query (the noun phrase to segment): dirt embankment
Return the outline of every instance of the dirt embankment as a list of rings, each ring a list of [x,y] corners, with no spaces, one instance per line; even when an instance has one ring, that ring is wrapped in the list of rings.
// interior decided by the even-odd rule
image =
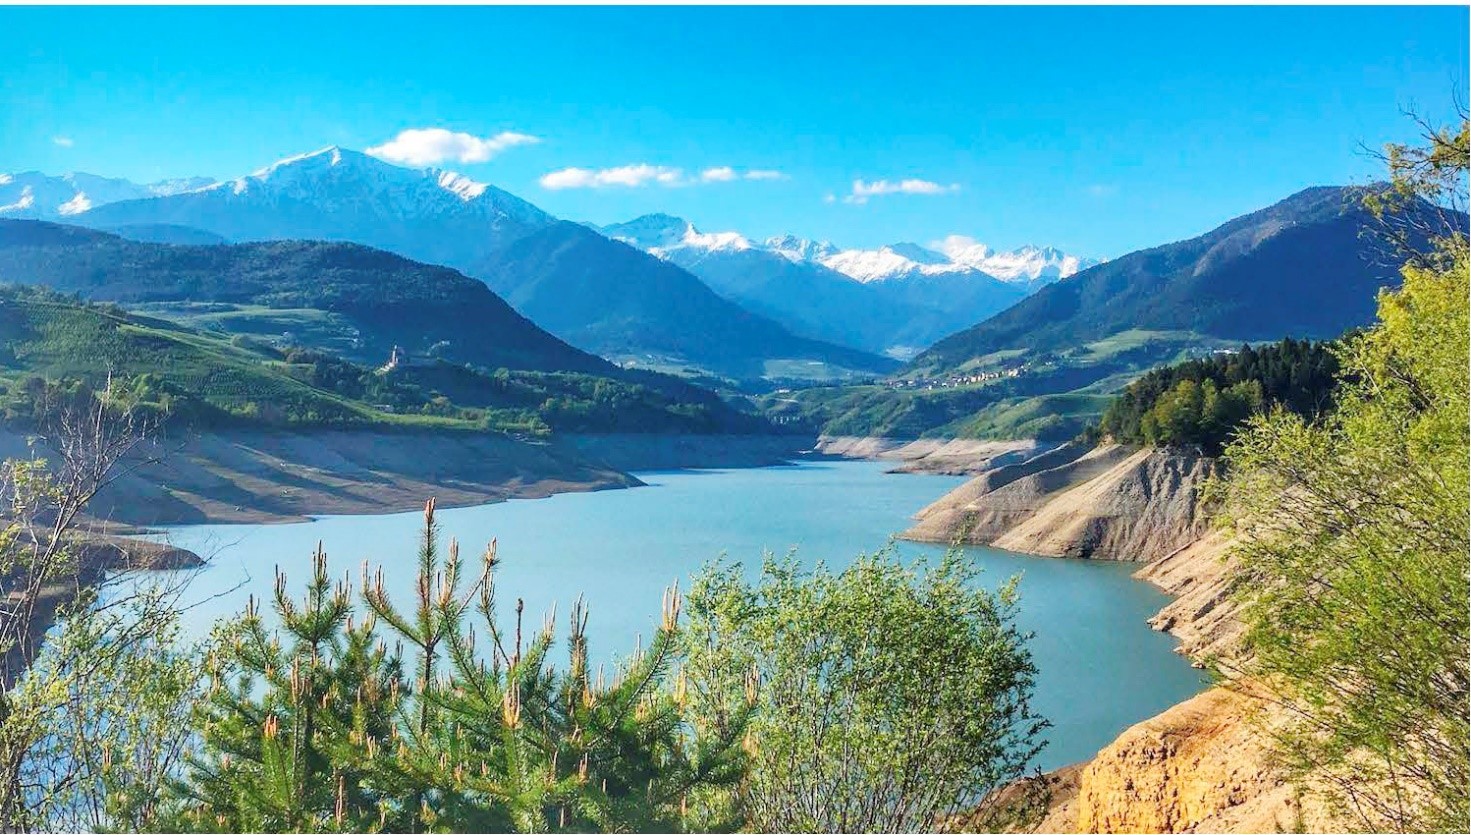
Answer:
[[[1068,444],[1018,463],[990,469],[918,513],[908,537],[932,541],[965,541],[1047,556],[1076,556],[1144,562],[1136,575],[1175,596],[1149,623],[1182,639],[1178,650],[1200,662],[1238,654],[1242,625],[1233,591],[1228,538],[1210,525],[1210,511],[1202,501],[1201,488],[1218,470],[1217,462],[1196,453],[1106,445],[1089,449]],[[1338,825],[1310,795],[1304,796],[1271,761],[1265,729],[1283,720],[1245,681],[1207,691],[1128,729],[1092,759],[1045,775],[1050,803],[1029,813],[1029,830],[1055,832],[1211,832],[1334,831]],[[1020,786],[1006,790],[1015,797],[1025,796]]]
[[[1214,460],[1192,452],[1144,449],[1108,444],[1091,449],[1071,443],[1017,463],[987,471],[921,511],[903,537],[920,541],[977,543],[1030,554],[1145,562],[1151,555],[1170,552],[1200,538],[1208,530],[1208,516],[1200,506],[1200,490],[1217,469]]]
[[[1032,457],[1045,447],[1033,440],[988,441],[984,440],[938,439],[905,440],[869,437],[839,436],[824,436],[818,439],[815,450],[822,454],[842,457],[887,460],[896,462],[893,472],[928,473],[950,475],[975,475]]]
[[[685,435],[605,434],[566,436],[565,443],[590,459],[619,470],[630,471],[681,469],[714,469],[759,467],[786,464],[813,447],[812,436],[784,435]]]
[[[1266,728],[1280,720],[1263,709],[1264,702],[1237,690],[1218,686],[1132,727],[1071,776],[1076,780],[1069,797],[1052,810],[1052,822],[1074,832],[1207,832],[1238,833],[1339,831],[1337,823],[1312,795],[1305,795],[1288,780],[1273,763],[1263,740]]]

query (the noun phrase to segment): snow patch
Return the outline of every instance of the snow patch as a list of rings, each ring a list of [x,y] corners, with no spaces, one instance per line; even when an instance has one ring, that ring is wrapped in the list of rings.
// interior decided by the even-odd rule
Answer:
[[[32,207],[35,201],[33,188],[28,185],[23,187],[20,197],[16,202],[5,205],[0,205],[0,212],[11,211],[23,211]]]
[[[77,192],[75,196],[70,200],[63,203],[58,207],[58,213],[64,216],[69,216],[79,214],[93,207],[85,192]]]

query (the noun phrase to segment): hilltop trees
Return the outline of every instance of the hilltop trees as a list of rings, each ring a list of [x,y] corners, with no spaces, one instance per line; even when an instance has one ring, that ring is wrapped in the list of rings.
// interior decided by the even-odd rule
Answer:
[[[1285,339],[1278,343],[1259,347],[1244,344],[1240,350],[1152,370],[1128,386],[1108,407],[1100,422],[1100,431],[1121,442],[1167,445],[1199,445],[1211,454],[1219,454],[1234,432],[1249,417],[1275,405],[1311,419],[1329,409],[1340,365],[1329,343]]]

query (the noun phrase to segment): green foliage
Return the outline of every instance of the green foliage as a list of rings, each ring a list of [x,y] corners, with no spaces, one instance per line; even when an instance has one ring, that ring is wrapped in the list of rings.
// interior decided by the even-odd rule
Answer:
[[[949,425],[954,431],[954,436],[963,438],[1056,440],[1073,437],[1098,421],[1104,410],[1114,400],[1110,395],[1075,392],[1006,400],[984,408],[969,418]]]
[[[518,600],[514,641],[499,630],[492,570],[497,561],[493,542],[478,575],[467,578],[454,541],[442,555],[430,502],[419,552],[419,578],[413,610],[395,607],[378,577],[364,577],[362,599],[370,615],[357,624],[347,584],[331,582],[320,550],[303,601],[292,602],[279,578],[274,606],[285,636],[270,634],[255,608],[223,635],[215,655],[213,695],[201,714],[203,750],[179,785],[173,827],[222,831],[392,831],[705,830],[734,823],[700,798],[735,781],[743,772],[742,740],[749,705],[718,730],[691,721],[672,670],[679,654],[677,593],[666,597],[663,621],[650,645],[620,666],[611,684],[589,670],[585,606],[572,609],[568,665],[559,671],[548,659],[554,643],[552,619],[523,646]],[[486,640],[478,649],[472,620],[478,620]]]
[[[1202,446],[1209,454],[1219,454],[1234,432],[1251,416],[1275,405],[1311,419],[1329,409],[1340,364],[1330,344],[1288,339],[1275,344],[1256,348],[1245,344],[1237,351],[1189,361],[1150,372],[1129,385],[1105,411],[1100,422],[1101,432],[1125,443]]]
[[[757,831],[918,831],[940,828],[958,812],[973,808],[995,789],[1022,776],[1042,744],[1037,737],[1046,724],[1031,711],[1030,698],[1036,671],[1015,620],[1017,602],[1014,579],[994,594],[976,587],[975,572],[957,551],[934,565],[904,566],[888,551],[861,559],[839,574],[820,566],[807,573],[793,560],[768,559],[757,582],[748,582],[738,566],[713,566],[698,578],[689,597],[686,637],[691,699],[711,723],[721,724],[760,688],[759,711],[750,731],[751,772],[735,798],[749,827]]]
[[[117,595],[104,606],[92,590],[84,590],[48,637],[34,661],[0,700],[0,754],[8,774],[0,793],[0,811],[8,829],[38,829],[42,831],[134,831],[155,825],[166,782],[179,766],[192,743],[188,717],[200,693],[201,655],[180,645],[178,619],[170,588],[160,583]]]
[[[1403,289],[1380,294],[1378,324],[1337,350],[1344,370],[1335,411],[1312,422],[1283,408],[1253,419],[1226,450],[1234,474],[1228,496],[1249,631],[1244,669],[1286,705],[1291,722],[1274,736],[1282,759],[1314,786],[1324,789],[1354,825],[1373,831],[1461,831],[1468,821],[1468,736],[1471,631],[1468,627],[1468,455],[1468,265],[1465,235],[1457,232],[1403,270]],[[1463,126],[1461,153],[1434,160],[1408,150],[1391,157],[1440,166],[1435,175],[1463,191],[1466,171]],[[1397,187],[1431,195],[1415,178],[1395,171]]]

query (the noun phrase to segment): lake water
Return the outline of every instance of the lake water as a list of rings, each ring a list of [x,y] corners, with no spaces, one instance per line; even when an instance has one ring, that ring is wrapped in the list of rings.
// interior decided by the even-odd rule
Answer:
[[[759,567],[763,552],[796,550],[803,561],[839,566],[886,545],[916,511],[965,480],[957,477],[884,473],[887,463],[867,461],[822,461],[772,468],[638,473],[650,487],[513,501],[437,512],[445,535],[457,537],[472,567],[491,537],[499,540],[498,597],[503,617],[523,597],[528,631],[540,625],[543,611],[557,603],[559,636],[565,636],[565,614],[578,591],[590,602],[590,648],[595,658],[627,654],[640,633],[647,639],[659,617],[661,591],[677,578],[686,589],[688,577],[706,562],[721,557]],[[1040,672],[1034,706],[1054,724],[1039,765],[1050,768],[1088,758],[1127,727],[1201,690],[1203,675],[1172,651],[1174,639],[1151,630],[1144,621],[1169,599],[1149,585],[1131,578],[1131,565],[1031,557],[978,547],[966,550],[983,568],[982,582],[991,587],[1020,572],[1021,626],[1036,633],[1031,647]],[[196,573],[187,590],[186,630],[202,637],[215,619],[242,612],[248,595],[270,600],[276,565],[284,569],[294,596],[300,594],[317,541],[323,542],[333,573],[358,579],[362,561],[383,565],[385,586],[412,595],[420,512],[374,516],[326,517],[302,524],[181,526],[166,529],[166,539],[209,558],[210,565]],[[901,554],[937,553],[937,547],[899,542]]]

